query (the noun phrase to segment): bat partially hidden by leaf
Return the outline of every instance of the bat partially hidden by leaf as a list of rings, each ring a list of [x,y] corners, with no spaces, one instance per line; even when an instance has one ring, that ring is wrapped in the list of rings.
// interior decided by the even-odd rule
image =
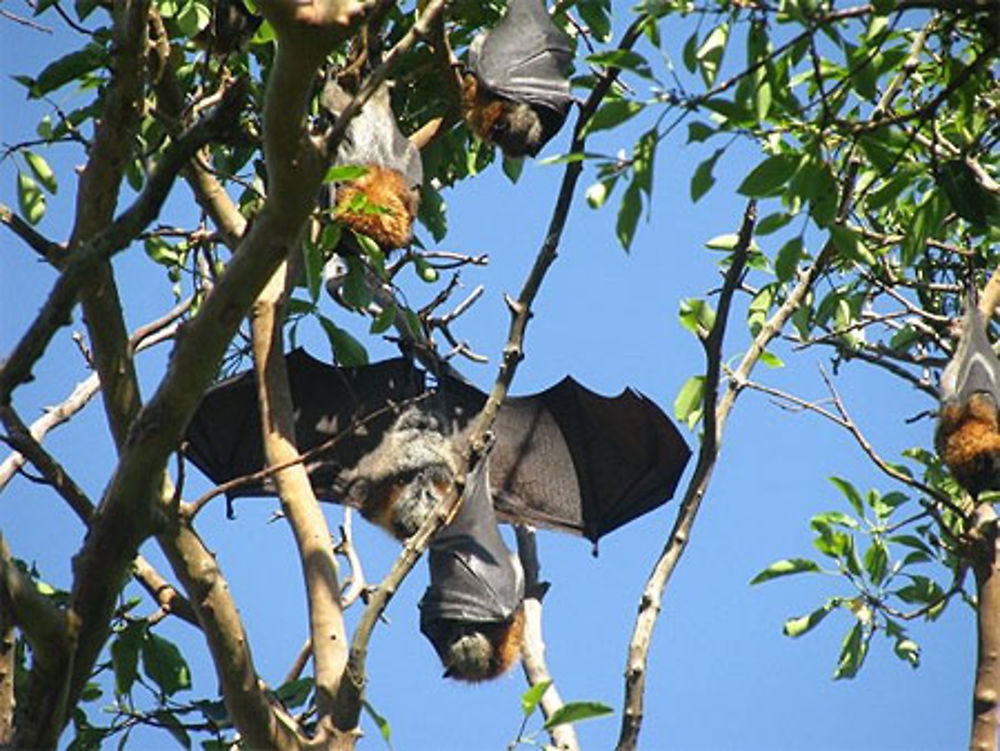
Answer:
[[[971,295],[967,303],[961,334],[952,359],[941,374],[941,403],[935,437],[936,449],[958,483],[975,497],[985,490],[1000,490],[1000,363],[989,342],[983,321]]]
[[[506,399],[494,424],[495,444],[489,459],[489,486],[498,519],[583,535],[592,541],[669,500],[691,453],[674,425],[653,401],[629,389],[613,399],[597,395],[568,377],[540,394]],[[318,498],[358,506],[364,515],[402,538],[414,532],[433,503],[429,497],[464,470],[458,459],[487,397],[481,391],[455,378],[441,377],[431,396],[407,405],[426,391],[426,374],[402,358],[355,368],[340,368],[321,363],[299,349],[286,356],[295,415],[296,441],[303,453],[339,435],[332,447],[305,463]],[[219,383],[206,393],[187,430],[187,456],[217,484],[264,469],[259,411],[252,371]],[[230,489],[229,498],[276,494],[272,480],[266,478]],[[383,413],[354,430],[358,422],[380,409]]]

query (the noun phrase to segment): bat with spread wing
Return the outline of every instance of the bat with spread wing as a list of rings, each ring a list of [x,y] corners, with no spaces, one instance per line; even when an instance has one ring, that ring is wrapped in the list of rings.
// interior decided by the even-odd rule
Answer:
[[[559,131],[566,119],[571,101],[568,73],[573,54],[569,37],[554,25],[540,0],[510,0],[506,14],[495,27],[475,40],[469,51],[469,73],[464,77],[463,93],[466,122],[480,138],[498,144],[509,157],[533,156]]]
[[[412,239],[412,225],[419,206],[419,189],[423,180],[422,166],[419,151],[400,131],[391,107],[389,88],[383,83],[348,125],[335,157],[335,167],[362,167],[365,174],[334,184],[331,189],[330,202],[339,220],[353,230],[370,237],[385,251],[408,246]],[[336,82],[330,81],[325,86],[320,99],[321,106],[332,115],[338,116],[352,99]]]
[[[958,483],[975,497],[985,490],[1000,490],[1000,429],[998,419],[1000,407],[1000,363],[991,346],[979,311],[970,295],[967,303],[961,334],[952,359],[943,371],[940,385],[941,403],[935,437],[936,449]]]
[[[403,358],[355,368],[339,368],[319,362],[299,349],[286,356],[295,416],[296,439],[318,498],[360,507],[363,514],[402,539],[413,533],[433,505],[432,490],[460,473],[459,454],[486,400],[485,393],[460,380],[442,376],[432,392],[425,390],[425,374]],[[671,496],[691,453],[675,426],[653,401],[629,389],[613,399],[597,395],[569,378],[538,394],[506,399],[494,424],[495,445],[489,460],[490,487],[498,519],[578,534],[596,542],[600,536],[665,503]],[[187,455],[216,484],[226,483],[264,468],[259,412],[252,371],[214,385],[205,395],[187,430]],[[228,489],[229,498],[276,493],[272,482],[264,477]]]
[[[505,546],[499,533],[488,484],[488,461],[482,460],[468,473],[461,507],[452,522],[438,532],[429,547],[430,583],[419,604],[421,632],[431,641],[445,668],[445,676],[468,681],[489,680],[505,672],[519,656],[523,632],[523,579],[519,566]]]

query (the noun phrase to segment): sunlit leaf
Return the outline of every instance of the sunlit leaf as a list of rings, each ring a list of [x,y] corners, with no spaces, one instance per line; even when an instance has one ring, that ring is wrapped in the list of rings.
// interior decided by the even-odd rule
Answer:
[[[790,559],[783,559],[775,562],[759,573],[750,581],[751,585],[762,583],[777,578],[800,573],[817,573],[822,570],[819,565],[810,559],[800,558],[794,558]]]

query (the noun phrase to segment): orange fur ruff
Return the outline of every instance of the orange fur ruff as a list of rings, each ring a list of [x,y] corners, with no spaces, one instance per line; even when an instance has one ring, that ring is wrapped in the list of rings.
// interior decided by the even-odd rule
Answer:
[[[994,484],[996,478],[982,476],[984,472],[990,472],[995,460],[1000,458],[1000,433],[996,409],[989,400],[974,395],[965,405],[947,405],[942,411],[937,440],[939,453],[953,475],[960,484],[974,494]]]
[[[412,222],[416,212],[410,189],[402,175],[394,170],[374,165],[365,165],[368,171],[361,177],[338,187],[336,198],[338,219],[355,231],[370,237],[384,250],[404,247],[412,241]],[[349,208],[359,194],[363,195],[368,205],[367,210],[354,211]]]
[[[505,109],[505,101],[491,96],[481,88],[475,76],[469,74],[463,80],[463,111],[465,120],[469,128],[481,139],[485,141],[492,141],[491,135],[496,124],[504,115]]]

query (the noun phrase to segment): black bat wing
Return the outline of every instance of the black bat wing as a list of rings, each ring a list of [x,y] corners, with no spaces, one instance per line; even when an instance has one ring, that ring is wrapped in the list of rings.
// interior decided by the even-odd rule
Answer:
[[[383,83],[348,125],[343,141],[339,145],[335,161],[336,165],[375,165],[393,170],[403,175],[411,188],[418,188],[423,182],[422,164],[419,149],[400,131],[391,106],[389,87]],[[325,85],[321,98],[322,106],[335,115],[339,114],[351,100],[351,96],[332,80]]]
[[[395,417],[391,411],[365,423],[361,429],[349,430],[354,422],[363,419],[392,402],[397,403],[424,392],[423,374],[407,359],[399,358],[354,368],[343,368],[324,364],[299,349],[285,356],[293,402],[297,445],[302,453],[341,435],[335,446],[306,463],[316,495],[321,498],[341,501],[344,490],[340,473],[355,466],[361,457],[371,453]],[[212,387],[207,391],[188,428],[186,455],[217,485],[263,469],[266,465],[263,453],[261,423],[253,371],[247,371]],[[273,482],[266,479],[240,485],[226,494],[231,498],[275,494]]]
[[[497,438],[490,465],[495,506],[500,520],[532,524],[583,535],[595,543],[600,536],[665,503],[673,493],[691,453],[676,427],[655,403],[630,389],[613,398],[597,395],[569,377],[538,395],[508,399],[499,412],[494,428]]]
[[[966,312],[961,335],[954,355],[942,374],[941,383],[942,401],[953,399],[964,404],[974,393],[988,393],[1000,407],[1000,363],[990,344],[982,318],[974,301],[970,298],[966,304]]]
[[[470,67],[482,83],[494,93],[505,98],[543,108],[558,115],[560,124],[565,117],[571,102],[569,81],[567,74],[573,56],[571,43],[567,35],[555,26],[539,0],[511,0],[505,15],[497,25],[485,35],[478,50],[470,51]]]
[[[421,630],[434,641],[432,633],[440,620],[467,623],[493,623],[508,620],[519,606],[523,596],[523,583],[514,568],[510,554],[500,536],[489,490],[487,462],[482,462],[468,474],[462,506],[453,521],[439,531],[429,547],[430,584],[420,602]]]

